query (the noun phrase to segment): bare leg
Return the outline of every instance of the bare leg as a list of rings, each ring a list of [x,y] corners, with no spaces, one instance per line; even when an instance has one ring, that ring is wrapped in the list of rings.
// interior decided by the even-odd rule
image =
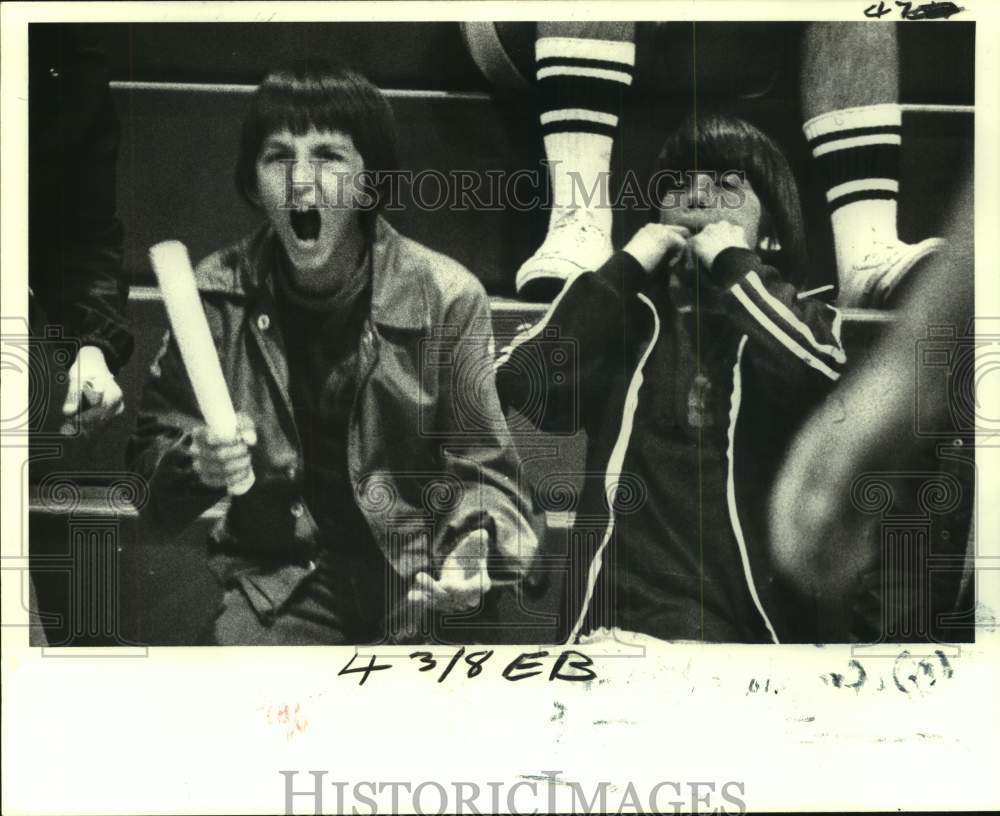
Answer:
[[[812,23],[807,26],[803,37],[800,92],[803,116],[805,120],[833,111],[861,106],[898,102],[898,75],[899,55],[896,25],[888,23]]]

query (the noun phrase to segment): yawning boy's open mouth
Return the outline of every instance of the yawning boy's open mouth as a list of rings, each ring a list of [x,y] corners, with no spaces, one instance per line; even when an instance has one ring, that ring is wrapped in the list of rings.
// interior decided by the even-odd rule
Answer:
[[[303,210],[294,210],[289,213],[290,221],[293,230],[297,238],[301,241],[313,241],[317,239],[319,235],[321,223],[321,218],[319,209],[311,207]]]

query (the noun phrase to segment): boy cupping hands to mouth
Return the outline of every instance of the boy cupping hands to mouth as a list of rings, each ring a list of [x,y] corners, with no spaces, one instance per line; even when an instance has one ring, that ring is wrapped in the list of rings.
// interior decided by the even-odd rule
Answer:
[[[722,178],[711,172],[688,172],[688,182],[670,191],[661,202],[659,223],[646,225],[637,232],[624,248],[652,275],[663,262],[683,285],[691,286],[703,276],[709,280],[713,262],[722,251],[731,247],[749,249],[758,245],[762,214],[761,203],[749,181],[733,171]]]

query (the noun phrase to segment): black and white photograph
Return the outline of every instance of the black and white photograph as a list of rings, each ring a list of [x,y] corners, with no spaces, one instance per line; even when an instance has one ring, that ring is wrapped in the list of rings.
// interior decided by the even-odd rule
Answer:
[[[3,10],[3,603],[4,813],[623,813],[967,809],[1000,806],[1000,787],[987,756],[997,746],[997,455],[1000,325],[996,259],[1000,172],[996,9],[984,2],[829,2],[825,3],[236,3],[6,4]]]

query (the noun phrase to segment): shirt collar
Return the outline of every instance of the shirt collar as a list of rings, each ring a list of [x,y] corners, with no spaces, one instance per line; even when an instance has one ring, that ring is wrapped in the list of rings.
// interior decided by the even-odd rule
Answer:
[[[430,328],[430,312],[423,273],[404,262],[405,240],[383,217],[378,216],[375,226],[375,234],[372,246],[372,316],[376,323],[397,329],[426,330]]]

